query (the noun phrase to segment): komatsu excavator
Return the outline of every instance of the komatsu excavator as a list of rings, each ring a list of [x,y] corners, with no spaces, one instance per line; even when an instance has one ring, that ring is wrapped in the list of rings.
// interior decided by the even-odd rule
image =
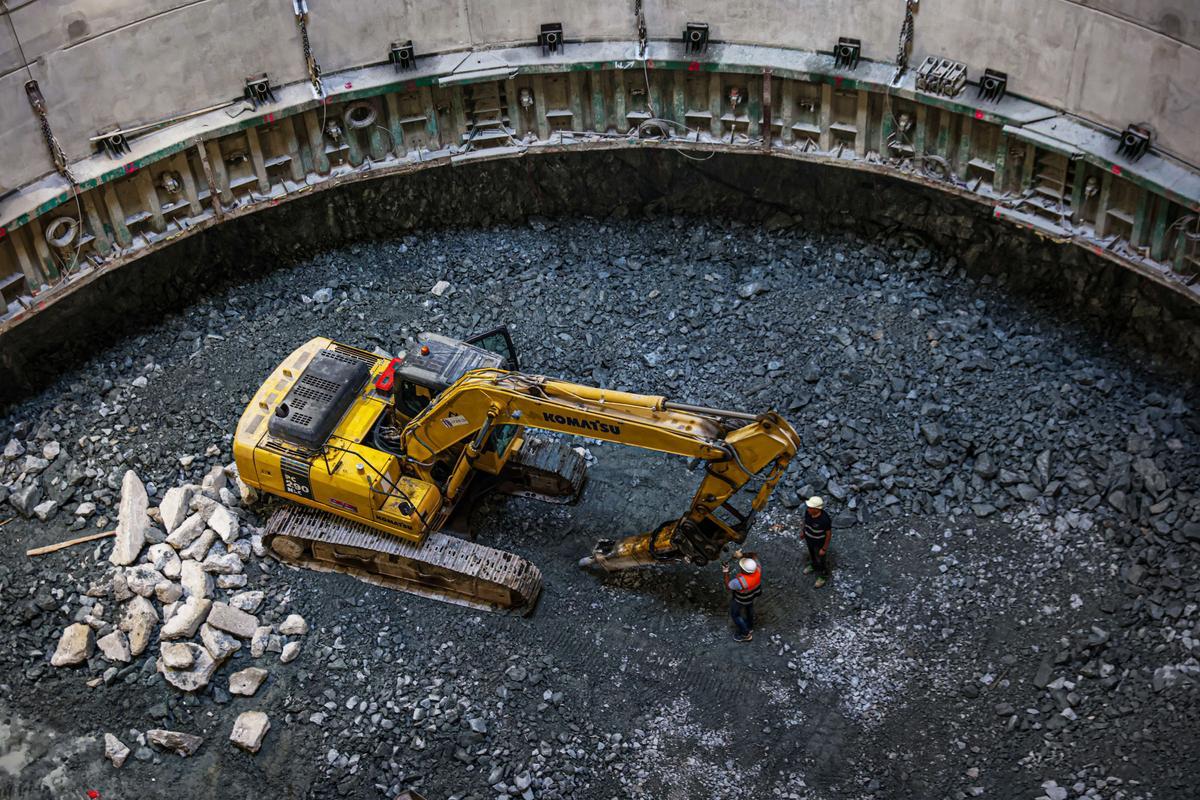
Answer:
[[[718,557],[727,544],[742,542],[796,452],[799,439],[790,425],[773,411],[755,415],[670,402],[663,397],[608,390],[520,372],[517,356],[506,327],[463,341],[423,332],[409,351],[393,359],[317,337],[291,352],[259,389],[238,423],[233,450],[244,483],[288,501],[267,522],[263,543],[283,562],[320,570],[344,572],[379,585],[488,610],[530,612],[541,590],[541,571],[526,559],[449,534],[484,493],[494,490],[568,503],[578,496],[586,476],[583,456],[563,443],[528,436],[529,428],[553,431],[689,457],[706,468],[688,511],[644,533],[599,542],[581,564],[611,571],[674,561],[703,565]],[[744,489],[753,495],[748,509],[739,509],[732,501]]]

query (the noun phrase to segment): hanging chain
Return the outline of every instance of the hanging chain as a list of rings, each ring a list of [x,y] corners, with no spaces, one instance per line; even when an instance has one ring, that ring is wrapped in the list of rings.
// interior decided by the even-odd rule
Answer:
[[[911,51],[913,42],[914,24],[913,13],[919,0],[905,0],[905,15],[900,32],[896,62],[897,68],[892,81],[893,85],[902,77],[907,68],[909,55]]]
[[[66,155],[51,128],[49,123],[46,105],[36,80],[31,79],[25,83],[25,88],[32,108],[39,121],[39,126],[56,170],[74,187],[77,185]]]
[[[321,69],[312,52],[307,28],[308,14],[306,2],[294,2],[296,17],[302,38],[302,42],[306,65],[314,90],[319,97],[325,97],[321,77]]]

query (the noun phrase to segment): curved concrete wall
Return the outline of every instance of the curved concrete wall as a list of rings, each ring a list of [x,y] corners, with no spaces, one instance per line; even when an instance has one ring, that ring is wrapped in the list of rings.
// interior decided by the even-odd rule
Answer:
[[[299,32],[288,0],[8,0],[9,16],[49,105],[51,124],[69,158],[78,159],[92,151],[88,139],[105,126],[141,124],[238,96],[245,76],[266,71],[280,85],[306,80]],[[974,77],[990,66],[1010,73],[1010,91],[1118,130],[1130,122],[1148,122],[1156,128],[1159,147],[1196,166],[1200,160],[1200,8],[1194,0],[922,0],[916,15],[912,67],[930,53],[965,61]],[[577,0],[310,0],[310,36],[315,54],[327,73],[385,60],[388,42],[411,38],[421,54],[531,42],[542,22],[562,21],[569,39],[635,40],[635,0],[600,3]],[[644,0],[645,17],[650,38],[678,37],[688,19],[709,23],[715,40],[828,51],[840,35],[861,38],[864,59],[894,62],[904,6],[903,0],[761,0],[738,4],[708,0]],[[52,167],[23,89],[26,77],[8,19],[0,29],[0,194],[50,172]]]

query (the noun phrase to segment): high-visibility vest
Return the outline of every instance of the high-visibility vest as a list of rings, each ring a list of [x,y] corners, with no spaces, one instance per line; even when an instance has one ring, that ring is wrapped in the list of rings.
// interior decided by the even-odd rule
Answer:
[[[748,588],[740,590],[733,590],[734,596],[739,603],[746,604],[752,603],[761,593],[761,576],[762,572],[761,567],[750,573],[744,573],[739,576]]]

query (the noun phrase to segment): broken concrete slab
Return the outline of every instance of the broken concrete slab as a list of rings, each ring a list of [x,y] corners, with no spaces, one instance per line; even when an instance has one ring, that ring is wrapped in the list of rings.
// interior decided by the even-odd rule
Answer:
[[[176,753],[181,756],[188,757],[197,752],[203,742],[203,738],[196,735],[162,729],[152,729],[145,732],[147,740],[153,744]]]
[[[241,648],[242,644],[236,637],[226,632],[213,627],[206,622],[200,629],[200,634],[202,643],[218,664],[223,663],[228,657]]]
[[[180,581],[186,597],[208,598],[212,596],[214,589],[213,579],[209,573],[205,572],[200,562],[188,559],[182,562]]]
[[[229,691],[231,695],[246,696],[253,696],[268,676],[267,670],[257,667],[249,667],[232,674],[229,681]]]
[[[238,538],[240,527],[240,521],[238,517],[222,505],[217,505],[213,510],[208,519],[208,525],[228,546]]]
[[[268,716],[262,711],[247,711],[239,715],[235,722],[229,739],[237,746],[251,753],[257,753],[261,747],[264,738],[270,727]]]
[[[188,598],[163,627],[159,635],[163,640],[186,638],[191,638],[208,615],[212,606],[211,600],[194,596]]]
[[[160,513],[165,530],[169,537],[187,518],[190,512],[190,504],[195,490],[191,484],[168,489],[159,507]]]
[[[217,664],[205,648],[196,644],[188,642],[180,645],[190,650],[193,660],[190,668],[180,669],[169,667],[162,658],[158,659],[157,664],[158,671],[162,673],[165,679],[174,686],[184,691],[193,692],[206,686],[217,668]]]
[[[147,514],[149,503],[145,487],[134,471],[128,470],[123,477],[115,545],[110,556],[110,562],[116,565],[127,566],[135,563],[146,541],[147,532],[151,525],[151,520]]]
[[[105,733],[104,739],[105,745],[104,754],[107,759],[112,763],[114,767],[119,769],[126,761],[130,753],[130,748],[123,744],[117,737],[110,733]]]
[[[131,659],[131,649],[129,639],[126,633],[118,629],[97,640],[97,645],[106,660],[114,662],[128,663]]]
[[[216,628],[233,634],[242,638],[251,638],[259,626],[257,617],[223,602],[216,602],[212,606],[207,618],[208,624]]]
[[[205,521],[202,515],[197,513],[186,517],[167,537],[165,541],[178,551],[183,551],[197,539],[205,530]]]
[[[85,624],[77,623],[68,626],[63,632],[54,653],[51,658],[51,664],[56,667],[71,666],[83,663],[92,655],[95,645],[92,628]]]
[[[160,655],[164,664],[173,669],[185,670],[191,668],[196,661],[193,652],[185,643],[173,642],[161,642],[160,647]]]
[[[291,614],[279,625],[279,633],[290,636],[297,635],[306,635],[309,629],[306,621],[300,614]]]
[[[139,656],[144,652],[149,643],[159,619],[158,613],[152,602],[140,596],[135,596],[125,605],[123,615],[118,627],[128,635],[130,651],[132,656]]]

